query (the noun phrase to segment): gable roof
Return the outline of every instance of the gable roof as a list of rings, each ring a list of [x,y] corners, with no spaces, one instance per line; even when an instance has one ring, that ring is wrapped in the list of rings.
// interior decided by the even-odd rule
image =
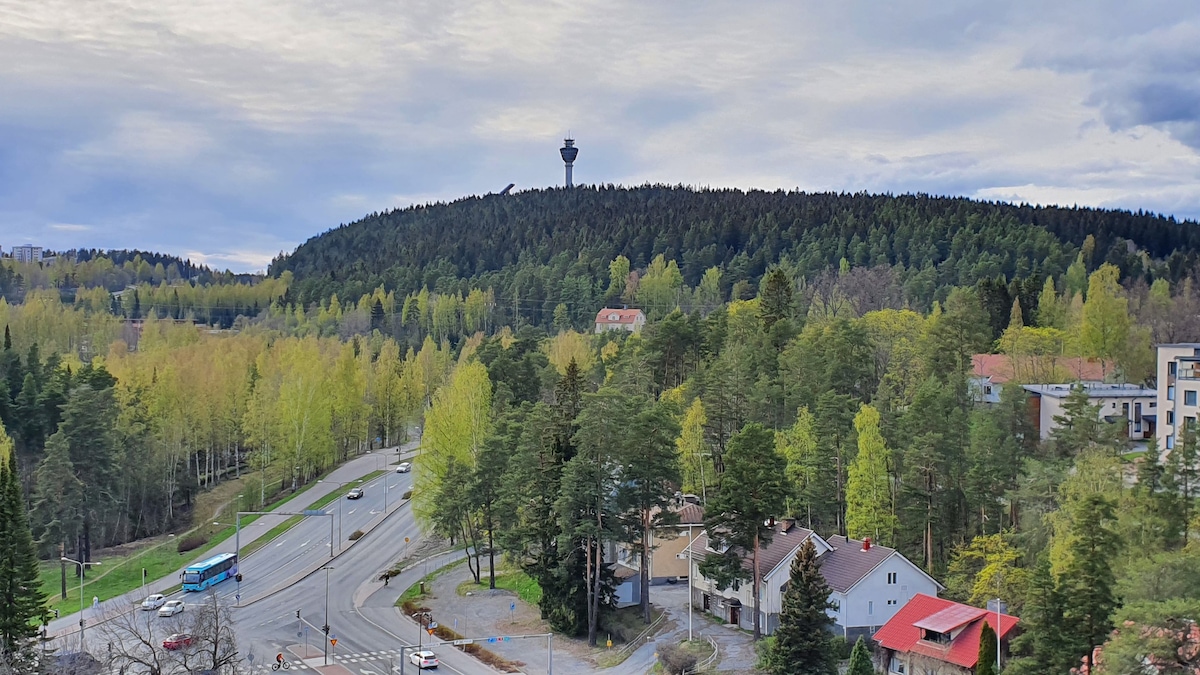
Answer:
[[[1099,360],[1080,357],[1051,356],[1037,356],[1015,357],[1004,354],[974,354],[972,358],[973,376],[988,379],[994,384],[1002,384],[1013,380],[1015,372],[1020,371],[1027,382],[1031,376],[1036,380],[1039,373],[1050,380],[1083,381],[1096,381],[1103,380],[1106,372],[1114,371],[1112,362],[1103,362]]]
[[[685,503],[678,511],[680,525],[702,525],[704,521],[704,508],[696,504]]]
[[[644,316],[640,309],[616,309],[606,308],[601,310],[597,313],[595,322],[598,324],[625,324],[634,323],[640,314]]]
[[[814,535],[813,531],[781,520],[776,526],[775,533],[767,547],[760,547],[759,561],[764,579],[784,561],[790,559],[797,549],[805,540]],[[705,532],[696,537],[695,542],[687,549],[693,559],[701,559],[708,555],[709,535]],[[751,556],[745,555],[742,560],[742,566],[749,570],[753,563]]]
[[[832,590],[841,593],[846,593],[866,577],[877,567],[894,555],[901,557],[915,570],[932,581],[940,588],[944,589],[943,585],[931,577],[894,549],[872,543],[868,550],[863,550],[863,541],[851,539],[840,535],[834,535],[825,540],[833,549],[819,556],[818,561],[823,575]]]
[[[883,626],[874,635],[875,641],[885,648],[899,652],[916,653],[967,668],[974,668],[978,660],[980,635],[985,621],[992,625],[1002,638],[1008,636],[1019,621],[1017,617],[999,614],[999,628],[995,627],[997,613],[922,594],[916,594]],[[959,631],[947,646],[921,639],[923,629],[945,632]]]

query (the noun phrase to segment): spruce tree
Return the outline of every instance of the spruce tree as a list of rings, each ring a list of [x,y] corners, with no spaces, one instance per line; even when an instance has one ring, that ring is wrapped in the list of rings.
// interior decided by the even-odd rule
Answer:
[[[847,675],[874,675],[875,671],[870,653],[861,635],[857,640],[852,650],[847,671]]]
[[[997,657],[996,634],[988,622],[985,620],[981,629],[977,664],[975,670],[975,675],[997,675],[996,661]]]
[[[1005,670],[1006,675],[1039,675],[1049,673],[1066,673],[1076,663],[1063,631],[1064,611],[1062,594],[1051,572],[1051,566],[1047,555],[1042,555],[1031,571],[1025,604],[1021,614],[1021,631],[1012,644],[1013,651],[1018,657],[1010,660]]]
[[[1121,540],[1112,528],[1116,520],[1113,504],[1101,495],[1090,495],[1075,507],[1072,529],[1075,541],[1071,557],[1063,570],[1061,582],[1070,600],[1064,610],[1065,628],[1070,637],[1076,657],[1091,658],[1094,648],[1104,642],[1112,629],[1112,614],[1121,605],[1115,593],[1115,576],[1111,564],[1117,553]]]
[[[791,564],[788,586],[783,596],[779,623],[768,657],[769,670],[776,675],[831,675],[836,672],[835,655],[831,641],[833,620],[826,611],[834,607],[829,598],[830,588],[820,571],[815,547],[811,539],[805,541]]]
[[[45,615],[45,596],[40,590],[37,555],[26,512],[19,479],[15,467],[15,459],[11,458],[0,458],[0,651],[8,655],[23,650],[37,633],[37,625]]]

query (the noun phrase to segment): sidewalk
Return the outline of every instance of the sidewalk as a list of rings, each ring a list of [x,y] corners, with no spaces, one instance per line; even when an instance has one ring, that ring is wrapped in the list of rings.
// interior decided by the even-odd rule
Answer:
[[[323,479],[279,508],[279,510],[294,511],[303,510],[340,488],[335,484],[357,480],[379,469],[379,453],[399,450],[401,455],[413,453],[420,444],[418,438],[402,446],[375,451],[360,456],[337,468]],[[132,608],[148,595],[165,591],[178,584],[179,575],[190,564],[223,552],[233,552],[236,544],[234,538],[230,537],[202,555],[189,559],[174,573],[151,582],[125,594],[100,602],[98,606],[85,609],[83,615],[89,627],[97,625],[100,618],[112,616]],[[278,515],[263,516],[241,528],[239,544],[243,547],[267,534],[271,529],[284,522],[290,516]],[[76,612],[51,621],[48,625],[48,634],[56,639],[79,632],[80,613]]]

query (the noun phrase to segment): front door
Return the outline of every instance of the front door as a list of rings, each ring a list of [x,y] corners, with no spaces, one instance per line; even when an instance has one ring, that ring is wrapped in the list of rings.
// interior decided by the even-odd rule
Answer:
[[[730,611],[730,623],[740,627],[740,614],[741,606],[731,606]]]

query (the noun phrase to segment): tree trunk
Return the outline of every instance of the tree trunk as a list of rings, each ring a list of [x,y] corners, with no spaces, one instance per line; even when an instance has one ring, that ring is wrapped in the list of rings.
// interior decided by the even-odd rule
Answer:
[[[495,590],[494,543],[492,525],[489,518],[488,540],[489,566],[489,589]]]
[[[761,579],[759,559],[759,534],[756,528],[754,540],[753,567],[753,607],[754,611],[753,624],[753,639],[757,642],[761,637],[760,612],[760,589]]]
[[[650,604],[648,599],[650,576],[649,565],[650,527],[649,510],[643,510],[642,517],[642,522],[641,550],[640,555],[641,559],[640,580],[640,601],[644,624],[649,624],[651,620]]]
[[[67,587],[66,564],[61,558],[65,557],[66,552],[65,545],[65,540],[60,546],[60,565],[61,587],[61,599],[65,600],[67,597]]]

